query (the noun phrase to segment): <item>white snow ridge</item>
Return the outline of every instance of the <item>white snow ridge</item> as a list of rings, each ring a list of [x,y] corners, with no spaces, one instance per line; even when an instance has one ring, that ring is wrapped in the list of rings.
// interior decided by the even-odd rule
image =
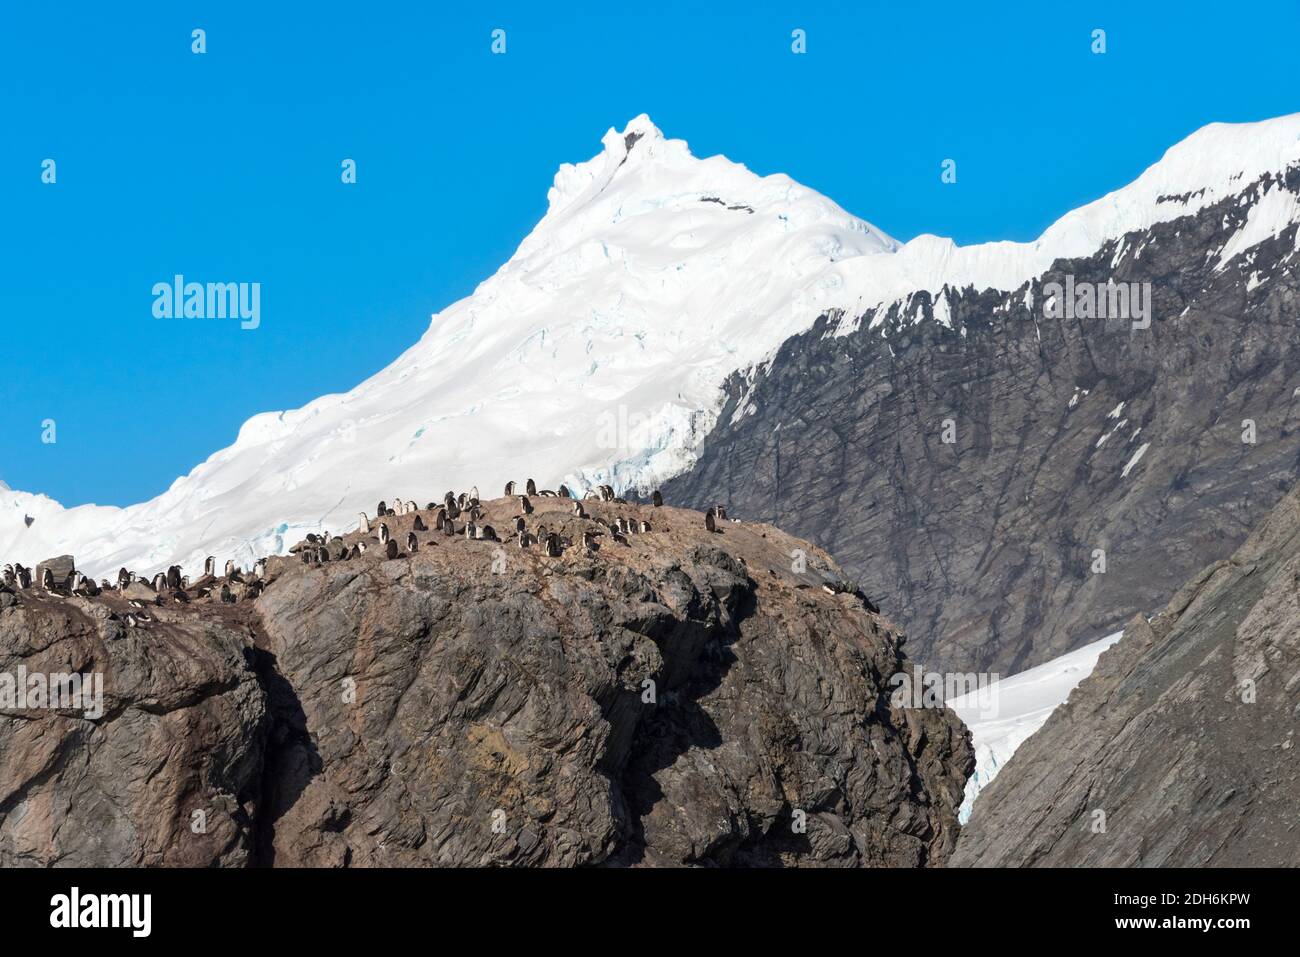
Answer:
[[[177,562],[192,572],[208,554],[247,565],[260,555],[283,551],[311,530],[347,531],[383,497],[431,501],[476,483],[485,494],[497,494],[506,480],[532,477],[552,488],[564,481],[580,492],[598,481],[645,490],[688,468],[723,404],[720,387],[732,372],[748,370],[831,307],[856,317],[867,307],[950,286],[1015,290],[1063,255],[1086,255],[1107,241],[1244,190],[1262,174],[1300,161],[1300,114],[1263,123],[1209,126],[1177,146],[1133,184],[1062,218],[1033,244],[993,243],[965,248],[929,235],[903,245],[784,175],[761,177],[722,157],[695,158],[684,141],[667,139],[644,115],[605,135],[597,157],[558,170],[545,216],[508,262],[467,297],[435,315],[425,335],[387,368],[346,394],[324,396],[297,410],[265,413],[246,421],[237,438],[153,500],[124,509],[93,506],[66,509],[46,497],[0,488],[0,556],[30,564],[60,553],[73,553],[81,570],[100,578],[123,566],[146,574]],[[1251,222],[1238,247],[1285,227],[1295,205],[1275,204]]]

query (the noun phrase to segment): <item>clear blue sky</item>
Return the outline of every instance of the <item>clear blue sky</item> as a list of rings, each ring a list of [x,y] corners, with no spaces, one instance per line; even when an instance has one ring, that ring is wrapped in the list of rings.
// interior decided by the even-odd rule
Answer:
[[[963,242],[1033,238],[1057,216],[1130,180],[1172,144],[1206,122],[1259,119],[1300,110],[1296,74],[1300,3],[1136,3],[658,2],[650,14],[609,3],[303,3],[293,15],[270,2],[169,3],[5,3],[0,10],[0,305],[0,479],[72,503],[128,504],[151,497],[233,438],[246,417],[349,388],[387,364],[425,330],[430,314],[468,293],[504,261],[543,213],[555,167],[594,155],[603,131],[645,111],[668,136],[687,139],[698,156],[722,152],[760,173],[783,171],[902,240],[927,231]],[[260,281],[262,328],[250,333],[227,323],[155,322],[150,287],[179,271],[196,279]],[[949,156],[959,163],[956,187],[941,186],[938,166]],[[490,54],[490,31],[507,29],[507,55]],[[340,184],[340,161],[358,162],[357,186]],[[790,53],[790,32],[807,30],[808,54]],[[1108,53],[1090,53],[1090,31],[1106,29]],[[194,27],[207,30],[207,54],[189,52]],[[56,159],[58,184],[40,183],[40,163]],[[41,444],[41,422],[57,420],[57,444]]]

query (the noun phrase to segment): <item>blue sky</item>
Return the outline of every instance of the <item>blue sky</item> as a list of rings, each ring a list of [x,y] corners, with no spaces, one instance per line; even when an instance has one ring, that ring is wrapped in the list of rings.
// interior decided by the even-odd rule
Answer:
[[[0,300],[5,325],[0,351],[0,480],[71,503],[128,504],[154,496],[234,437],[245,418],[350,388],[385,365],[423,333],[431,313],[465,295],[502,263],[545,211],[547,189],[559,163],[590,158],[604,131],[646,111],[667,136],[687,139],[696,155],[723,153],[760,173],[785,172],[901,240],[926,231],[969,242],[1033,238],[1059,215],[1131,180],[1170,145],[1207,122],[1261,119],[1300,110],[1300,86],[1294,78],[1300,3],[965,3],[655,3],[653,13],[628,12],[625,4],[312,4],[291,15],[270,3],[6,4],[0,11]],[[152,317],[152,285],[179,272],[200,280],[260,281],[262,322],[255,332],[227,323],[159,322]],[[940,184],[940,163],[958,161],[958,185]],[[356,186],[339,183],[343,158],[359,164]],[[506,29],[507,54],[491,55],[491,30]],[[191,54],[191,29],[207,30],[207,53]],[[1107,30],[1107,53],[1089,52],[1092,29]],[[789,52],[794,28],[807,31],[807,55]],[[57,162],[57,184],[40,183],[45,158]],[[57,422],[57,443],[41,442],[45,419]]]

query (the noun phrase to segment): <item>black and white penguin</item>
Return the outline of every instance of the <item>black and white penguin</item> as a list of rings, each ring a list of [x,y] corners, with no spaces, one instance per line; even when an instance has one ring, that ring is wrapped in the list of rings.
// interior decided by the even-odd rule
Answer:
[[[709,509],[705,514],[705,524],[708,531],[712,533],[717,531],[717,529],[713,510]]]
[[[54,577],[51,569],[47,568],[41,569],[40,582],[41,588],[47,591],[54,591]]]
[[[558,557],[563,553],[558,534],[554,533],[549,533],[546,538],[546,552],[549,557]]]
[[[526,494],[530,496],[537,496],[537,487],[533,479],[529,478],[526,482]]]
[[[368,534],[370,531],[369,519],[364,511],[359,514],[359,520],[358,531],[364,534]]]
[[[580,500],[574,500],[573,505],[573,511],[576,516],[581,519],[586,519],[588,516]]]
[[[388,559],[394,559],[398,557],[399,550],[396,540],[390,539],[387,541],[385,554]]]
[[[231,578],[235,572],[235,565],[234,561],[228,559],[225,564],[224,577]]]
[[[647,521],[643,520],[639,522],[639,531],[642,533],[649,533],[651,530],[651,524]]]
[[[718,520],[725,520],[727,517],[726,509],[725,505],[717,504],[714,508],[715,515]]]
[[[387,524],[381,522],[378,529],[378,539],[381,544],[385,544],[390,541],[390,533]]]
[[[472,486],[469,492],[469,498],[476,501],[479,500],[480,496],[479,491],[476,485]]]
[[[264,580],[266,576],[266,560],[263,558],[254,563],[253,572],[256,579],[260,580]]]
[[[358,556],[364,554],[367,550],[368,546],[366,542],[361,542],[354,546],[354,548]]]
[[[32,575],[30,570],[20,564],[15,566],[16,576],[19,588],[23,590],[29,589],[32,584]]]
[[[421,517],[417,514],[413,523],[413,531],[426,531],[427,527]]]
[[[520,507],[523,514],[531,514],[534,510],[528,496],[526,495],[520,497]]]
[[[331,557],[328,548],[321,546],[316,550],[317,562],[322,564],[330,561]]]
[[[517,540],[518,546],[522,549],[528,548],[530,543],[530,536],[524,529],[517,532]]]
[[[408,551],[413,553],[418,550],[419,543],[417,537],[414,532],[408,533],[406,542]]]
[[[376,509],[376,518],[383,518],[387,513],[388,508],[386,502],[386,501],[382,500],[378,502]]]
[[[542,541],[546,539],[549,533],[546,524],[539,524],[537,528],[536,534],[538,541]]]
[[[215,559],[213,556],[209,556],[205,559],[204,568],[204,576],[211,577],[215,577]]]
[[[511,497],[515,495],[516,482],[512,480],[506,483],[504,489],[504,497]]]
[[[465,526],[464,532],[466,540],[467,539],[473,540],[476,536],[476,524],[472,521],[468,521]]]
[[[596,533],[589,530],[582,531],[582,543],[584,548],[588,550],[594,550],[596,546]]]
[[[228,584],[222,583],[220,590],[219,595],[221,603],[235,603],[236,599]]]
[[[480,528],[478,537],[482,540],[496,542],[498,539],[494,527],[486,524]]]
[[[364,543],[359,544],[354,544],[349,550],[346,556],[348,560],[355,560],[359,557],[364,547]]]
[[[655,507],[661,507],[663,504],[663,498],[660,490],[656,489],[652,493],[652,505]]]
[[[561,484],[558,491],[559,497],[566,498],[572,498],[572,494],[569,488],[565,484]]]
[[[174,565],[169,567],[166,576],[167,587],[173,589],[177,589],[181,587],[181,571],[180,566]]]

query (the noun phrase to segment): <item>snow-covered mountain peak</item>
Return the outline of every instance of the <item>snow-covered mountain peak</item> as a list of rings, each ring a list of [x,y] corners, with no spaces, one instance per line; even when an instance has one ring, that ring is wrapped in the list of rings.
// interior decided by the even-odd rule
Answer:
[[[904,245],[783,174],[761,176],[722,156],[695,158],[684,141],[666,138],[644,114],[605,134],[599,154],[557,172],[547,213],[510,259],[468,297],[436,313],[423,337],[385,369],[345,394],[323,396],[297,409],[250,417],[233,445],[215,453],[155,500],[124,509],[89,506],[67,509],[43,496],[0,489],[0,557],[29,563],[71,551],[85,570],[103,575],[123,564],[144,572],[177,562],[193,567],[208,553],[246,563],[291,545],[309,531],[347,529],[382,497],[434,501],[445,491],[477,484],[485,493],[510,479],[647,488],[688,468],[722,406],[721,386],[733,372],[746,373],[830,308],[854,315],[875,304],[946,286],[1014,290],[1060,257],[1086,255],[1117,234],[1196,209],[1208,189],[1241,191],[1263,170],[1282,168],[1300,153],[1300,116],[1241,127],[1212,127],[1176,148],[1135,183],[1064,217],[1034,243],[992,243],[965,248],[936,236],[921,236]],[[1242,242],[1288,222],[1285,208]]]

